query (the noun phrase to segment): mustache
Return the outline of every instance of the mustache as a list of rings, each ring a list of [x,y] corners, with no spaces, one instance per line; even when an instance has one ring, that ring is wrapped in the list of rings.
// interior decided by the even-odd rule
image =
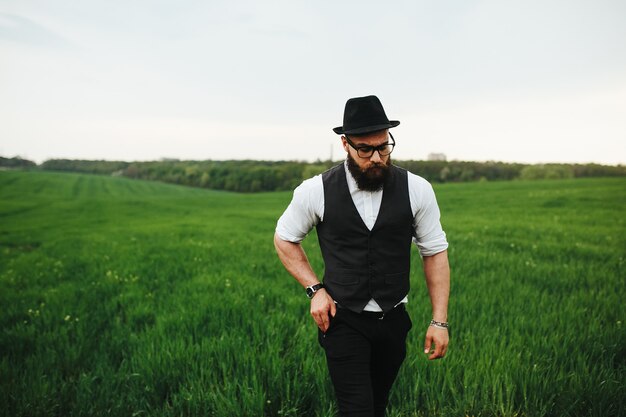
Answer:
[[[367,171],[369,170],[378,168],[379,169],[384,169],[388,168],[388,164],[376,162],[374,163],[368,167],[363,169],[363,171]]]

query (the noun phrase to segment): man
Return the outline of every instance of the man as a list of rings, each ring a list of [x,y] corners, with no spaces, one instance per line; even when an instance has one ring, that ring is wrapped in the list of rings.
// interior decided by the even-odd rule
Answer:
[[[393,165],[390,156],[396,142],[389,129],[399,125],[399,121],[389,121],[377,96],[350,98],[345,105],[343,125],[333,129],[340,136],[347,158],[345,162],[319,175],[304,181],[294,192],[293,200],[278,221],[274,241],[278,255],[285,267],[305,289],[311,301],[310,312],[318,327],[318,339],[326,354],[328,368],[335,390],[341,416],[384,416],[390,390],[406,354],[406,335],[413,325],[404,307],[408,297],[411,241],[415,241],[421,255],[432,306],[433,319],[427,329],[424,350],[431,360],[444,357],[448,345],[447,310],[449,291],[449,269],[447,257],[447,242],[439,220],[439,210],[432,187],[426,180]],[[323,285],[312,269],[300,244],[312,227],[316,227],[325,266]]]

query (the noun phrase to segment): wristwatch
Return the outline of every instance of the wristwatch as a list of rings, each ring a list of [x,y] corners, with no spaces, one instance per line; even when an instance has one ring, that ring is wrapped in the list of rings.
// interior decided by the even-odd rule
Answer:
[[[325,287],[324,286],[322,283],[321,283],[319,283],[314,285],[308,286],[306,288],[306,294],[309,299],[313,298],[316,292]]]

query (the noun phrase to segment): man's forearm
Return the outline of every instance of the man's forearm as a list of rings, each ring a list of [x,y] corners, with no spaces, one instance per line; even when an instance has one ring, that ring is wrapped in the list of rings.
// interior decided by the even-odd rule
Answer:
[[[447,250],[431,256],[425,256],[423,259],[423,264],[427,285],[432,306],[434,320],[443,322],[447,322],[447,312],[450,287],[450,271],[447,254]]]
[[[274,239],[274,244],[279,258],[289,273],[304,287],[316,284],[320,282],[312,269],[307,257],[300,244],[282,240],[276,233]]]
[[[274,242],[277,253],[281,261],[289,273],[304,287],[316,284],[320,282],[312,269],[304,251],[300,244],[282,240],[276,233],[274,237]],[[330,323],[330,316],[334,316],[336,312],[336,307],[334,301],[324,288],[320,288],[314,295],[311,300],[311,304],[310,313],[319,328],[324,332],[328,330]]]

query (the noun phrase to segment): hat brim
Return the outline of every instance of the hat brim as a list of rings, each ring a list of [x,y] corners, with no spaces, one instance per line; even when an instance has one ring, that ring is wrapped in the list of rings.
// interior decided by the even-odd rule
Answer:
[[[392,120],[387,124],[383,124],[371,126],[362,127],[354,129],[346,130],[343,129],[343,126],[340,126],[332,129],[337,134],[363,134],[377,131],[398,126],[401,122],[396,120]]]

